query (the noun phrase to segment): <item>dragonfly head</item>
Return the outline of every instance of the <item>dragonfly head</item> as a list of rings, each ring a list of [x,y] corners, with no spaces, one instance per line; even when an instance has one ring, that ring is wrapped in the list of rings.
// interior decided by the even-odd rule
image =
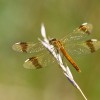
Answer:
[[[51,45],[55,43],[57,40],[56,38],[53,38],[49,40],[49,42]]]

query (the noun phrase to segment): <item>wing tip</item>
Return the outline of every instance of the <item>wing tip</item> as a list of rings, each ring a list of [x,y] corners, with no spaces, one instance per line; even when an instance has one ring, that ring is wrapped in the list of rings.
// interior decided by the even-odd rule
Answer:
[[[30,69],[38,69],[42,68],[42,66],[38,61],[37,57],[31,57],[25,61],[23,65],[25,67],[23,68]]]

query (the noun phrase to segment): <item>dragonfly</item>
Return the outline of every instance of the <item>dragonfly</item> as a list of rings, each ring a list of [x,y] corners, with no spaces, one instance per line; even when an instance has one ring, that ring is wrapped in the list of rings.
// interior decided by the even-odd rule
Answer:
[[[88,23],[83,23],[72,32],[68,34],[63,38],[59,40],[55,38],[49,39],[49,43],[52,45],[53,45],[57,52],[61,53],[62,56],[65,57],[78,72],[81,72],[80,68],[78,66],[74,60],[70,55],[70,54],[75,55],[73,54],[77,55],[86,54],[92,53],[96,51],[100,48],[100,41],[99,41],[96,39],[88,39],[89,35],[91,35],[92,31],[92,26],[93,28],[92,24]],[[27,59],[24,63],[24,68],[31,69],[39,69],[44,67],[48,65],[45,64],[47,63],[47,59],[50,59],[51,55],[47,50],[41,43],[41,42],[36,43],[32,42],[19,42],[17,43],[16,43],[12,46],[13,50],[17,51],[18,52],[31,53],[35,54],[36,53],[40,53],[40,55],[33,56]]]

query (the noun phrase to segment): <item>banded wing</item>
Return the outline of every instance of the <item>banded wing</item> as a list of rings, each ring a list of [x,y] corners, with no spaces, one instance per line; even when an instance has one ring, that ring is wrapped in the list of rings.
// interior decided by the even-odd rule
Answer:
[[[92,30],[92,25],[88,23],[84,23],[77,28],[71,33],[66,36],[64,40],[62,40],[65,47],[68,52],[73,55],[77,55],[78,54],[79,55],[92,53],[96,51],[100,48],[100,41],[99,41],[96,39],[87,39],[90,34],[91,34]]]
[[[27,42],[17,42],[19,43],[15,43],[12,47],[14,51],[21,52],[32,53],[41,51],[45,49],[41,43],[39,42],[40,43]]]
[[[46,54],[39,56],[35,56],[31,57],[25,61],[23,65],[25,67],[23,68],[32,69],[39,69],[45,67],[50,64],[53,63],[54,59],[50,57],[50,54],[46,55],[48,54],[44,55]],[[48,56],[48,59],[45,57]]]
[[[32,69],[37,69],[41,68],[46,67],[48,63],[52,63],[54,60],[49,53],[43,46],[41,43],[37,43],[35,44],[31,42],[20,42],[16,43],[12,46],[13,50],[14,50],[18,52],[33,53],[35,54],[35,55],[26,60],[23,65],[25,67],[23,68]],[[37,55],[34,53],[38,52],[40,54],[38,55]],[[48,60],[47,58],[48,56]]]
[[[89,38],[87,37],[91,34],[93,26],[91,26],[93,25],[88,23],[84,23],[81,25],[72,32],[65,36],[61,41],[68,43],[70,43],[76,41],[85,40],[83,39]]]
[[[96,39],[92,39],[88,40],[84,42],[84,41],[77,43],[72,43],[65,46],[66,50],[71,54],[74,55],[81,55],[86,54],[93,53],[99,49],[100,49],[100,41],[99,41]]]
[[[38,57],[33,57],[35,56],[31,57],[25,61],[23,65],[25,67],[23,68],[32,69],[37,69],[42,68],[42,66],[40,62],[39,61]]]

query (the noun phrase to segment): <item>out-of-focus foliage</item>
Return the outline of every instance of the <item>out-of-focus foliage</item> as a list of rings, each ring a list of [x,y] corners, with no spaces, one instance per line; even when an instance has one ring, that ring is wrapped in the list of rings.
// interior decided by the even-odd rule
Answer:
[[[60,99],[67,100],[82,100],[83,98],[79,92],[67,81],[65,76],[62,73],[57,64],[52,64],[54,65],[49,64],[47,68],[45,68],[38,70],[28,70],[23,68],[23,62],[29,57],[33,55],[31,54],[25,54],[17,53],[12,50],[12,46],[15,42],[24,41],[30,41],[37,42],[39,36],[41,39],[40,30],[40,26],[42,22],[44,23],[46,28],[47,34],[50,37],[61,38],[78,26],[84,22],[88,22],[93,24],[94,28],[93,33],[91,37],[96,38],[100,40],[100,19],[99,21],[100,15],[100,1],[98,0],[43,0],[0,0],[0,100],[52,100],[62,100]],[[73,73],[75,79],[89,100],[98,100],[100,97],[100,78],[99,80],[100,72],[100,49],[98,52],[89,55],[78,57],[75,60],[78,64],[83,72],[79,74],[69,65]]]

